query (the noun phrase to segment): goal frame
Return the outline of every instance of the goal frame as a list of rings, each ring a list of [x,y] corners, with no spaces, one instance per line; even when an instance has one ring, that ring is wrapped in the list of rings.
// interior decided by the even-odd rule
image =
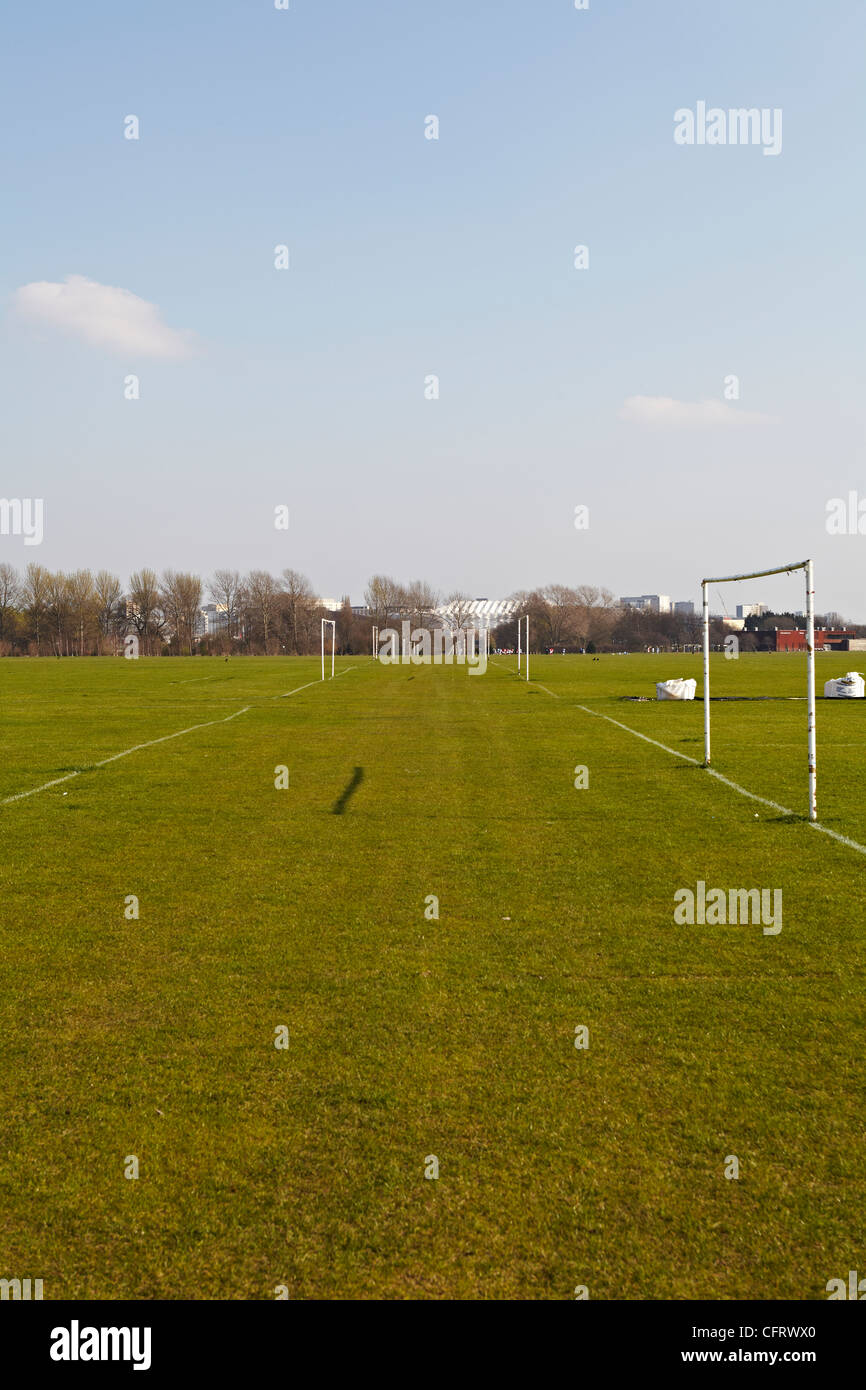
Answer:
[[[809,560],[749,573],[702,579],[704,742],[704,767],[711,768],[709,628],[709,586],[749,580],[779,574],[790,574],[802,569],[805,573],[806,593],[807,710],[809,793],[809,821],[817,822],[817,782],[814,614],[814,576],[813,561]]]
[[[325,630],[326,626],[331,626],[331,678],[334,678],[335,638],[336,624],[335,620],[321,618],[321,653],[322,675],[321,679],[325,681]]]

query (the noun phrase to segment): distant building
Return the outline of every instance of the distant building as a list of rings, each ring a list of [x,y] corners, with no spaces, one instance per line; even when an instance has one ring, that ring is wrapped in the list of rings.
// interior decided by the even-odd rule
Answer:
[[[316,601],[317,605],[326,611],[335,614],[340,613],[346,600],[345,598],[338,601],[331,598],[318,598]],[[351,610],[354,617],[364,617],[368,616],[368,610],[365,604],[355,605],[350,603]]]
[[[622,607],[630,607],[644,612],[658,614],[673,614],[681,616],[694,615],[694,601],[682,601],[672,602],[670,596],[659,594],[644,594],[639,596],[621,596],[619,602]]]
[[[800,652],[806,649],[806,629],[783,629],[773,628],[755,632],[758,649],[781,652]],[[849,642],[856,637],[853,629],[815,629],[815,651],[850,650]]]
[[[766,605],[756,603],[754,604],[737,605],[736,610],[736,614],[737,618],[746,619],[753,616],[763,616],[768,610]]]
[[[199,608],[196,616],[195,631],[195,636],[199,638],[214,636],[217,632],[225,630],[228,625],[228,615],[226,605],[210,603]]]
[[[657,594],[646,594],[638,596],[622,596],[619,601],[621,606],[635,608],[642,611],[660,614],[667,614],[671,612],[672,604],[669,596]]]
[[[481,629],[492,628],[516,615],[518,610],[517,600],[511,599],[492,600],[486,599],[475,599],[442,605],[435,610],[436,616],[445,622],[451,617],[458,606],[464,619],[469,619],[474,626]]]

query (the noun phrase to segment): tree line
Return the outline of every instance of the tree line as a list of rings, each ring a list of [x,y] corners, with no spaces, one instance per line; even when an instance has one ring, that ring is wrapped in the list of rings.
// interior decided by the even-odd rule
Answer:
[[[54,572],[31,562],[22,575],[6,562],[0,565],[0,655],[99,655],[120,653],[129,634],[135,636],[140,655],[181,654],[239,651],[262,653],[286,651],[301,653],[313,651],[319,640],[319,619],[325,612],[306,577],[289,568],[276,577],[262,570],[217,570],[206,583],[199,575],[167,569],[160,575],[146,567],[131,574],[125,588],[111,571]],[[207,601],[215,605],[220,626],[212,634],[203,632],[202,609]]]
[[[220,568],[206,581],[194,573],[143,568],[132,573],[125,587],[118,576],[106,570],[51,571],[33,562],[21,574],[7,562],[0,564],[0,655],[101,655],[122,653],[125,640],[133,634],[140,654],[311,654],[319,649],[321,617],[335,617],[337,649],[342,653],[370,652],[372,625],[382,628],[406,620],[415,628],[447,625],[456,631],[480,625],[467,594],[457,591],[443,595],[424,580],[403,583],[385,574],[373,574],[365,587],[363,615],[354,612],[347,597],[335,614],[324,608],[307,576],[289,568],[276,575],[257,568],[248,572]],[[600,586],[552,584],[512,594],[516,614],[497,624],[491,634],[492,645],[507,649],[516,646],[516,615],[529,614],[531,650],[608,651],[672,650],[699,646],[702,622],[698,614],[654,614],[621,605],[610,591]],[[216,631],[204,632],[201,610],[206,603],[215,604]],[[719,646],[729,630],[714,617],[710,639]]]

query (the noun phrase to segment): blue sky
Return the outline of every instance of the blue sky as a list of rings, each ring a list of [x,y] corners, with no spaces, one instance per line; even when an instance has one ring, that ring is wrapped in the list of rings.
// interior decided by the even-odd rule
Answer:
[[[866,9],[852,0],[823,3],[592,0],[587,13],[567,1],[292,0],[287,13],[268,0],[69,4],[49,2],[8,13],[3,22],[3,228],[0,359],[4,387],[2,496],[45,498],[45,542],[37,548],[0,536],[0,558],[66,568],[213,567],[300,568],[323,594],[361,596],[367,575],[377,570],[491,597],[550,581],[696,598],[701,575],[815,557],[818,605],[866,620],[862,579],[866,536],[827,535],[827,500],[866,488],[863,449],[862,267]],[[72,276],[132,293],[193,349],[179,358],[89,338],[22,308],[21,289]],[[782,153],[768,158],[759,147],[675,145],[674,111],[707,105],[783,109]],[[781,579],[728,598],[802,603],[799,581]],[[678,401],[652,422],[623,406],[635,396]],[[275,245],[289,245],[291,269],[274,270]],[[273,529],[276,505],[290,506],[289,532]],[[724,378],[740,377],[740,400],[724,402]],[[574,270],[574,245],[589,245],[589,269]],[[140,377],[140,400],[124,400],[124,378]],[[573,528],[575,505],[590,507],[589,530]],[[123,138],[126,115],[139,116],[140,140]],[[440,377],[440,399],[424,400],[427,375]],[[423,138],[428,114],[440,118],[439,141]]]

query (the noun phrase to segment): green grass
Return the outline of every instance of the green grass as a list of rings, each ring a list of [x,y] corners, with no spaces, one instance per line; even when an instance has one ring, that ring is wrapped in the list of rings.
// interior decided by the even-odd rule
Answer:
[[[270,1298],[280,1283],[296,1298],[567,1298],[583,1283],[593,1298],[824,1298],[826,1281],[862,1266],[864,948],[863,855],[730,790],[704,772],[586,712],[584,705],[697,760],[702,756],[702,704],[625,702],[669,675],[699,675],[700,657],[533,658],[535,685],[514,680],[512,657],[471,678],[464,668],[379,667],[366,658],[343,660],[339,679],[280,697],[319,675],[314,659],[0,661],[0,799],[81,770],[81,775],[1,808],[0,923],[0,1277],[43,1277],[46,1298]],[[806,811],[805,701],[714,704],[714,765],[733,781],[800,814]],[[819,809],[822,823],[866,845],[864,703],[818,703]],[[783,888],[784,930],[767,938],[758,926],[674,926],[674,892],[702,879],[712,886]],[[714,694],[804,694],[803,657],[714,659]],[[199,723],[209,726],[95,768],[116,753]],[[818,657],[819,685],[851,664],[845,655]],[[426,895],[439,896],[440,921],[424,919]],[[574,790],[575,764],[589,766],[589,789]],[[140,920],[124,919],[126,895],[140,897]],[[424,1180],[426,1155],[440,1159],[439,1181]],[[728,1154],[740,1158],[740,1180],[723,1178]],[[574,1049],[577,1024],[590,1027],[589,1050]],[[290,1028],[288,1052],[273,1047],[278,1024]],[[277,765],[289,766],[289,790],[274,790]],[[129,1154],[140,1160],[138,1181],[123,1178]]]

